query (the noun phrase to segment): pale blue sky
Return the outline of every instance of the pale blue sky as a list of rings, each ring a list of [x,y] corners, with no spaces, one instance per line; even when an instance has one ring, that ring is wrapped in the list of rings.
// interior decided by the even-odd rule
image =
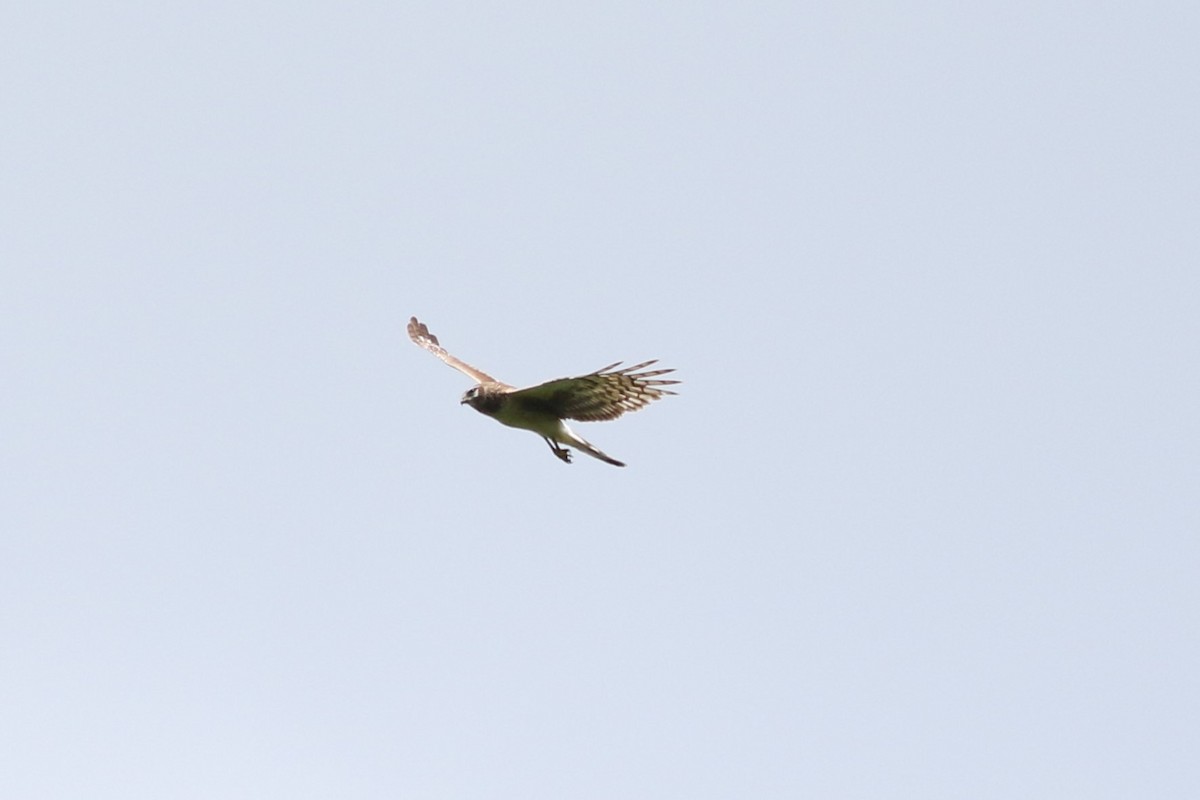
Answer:
[[[1200,420],[1200,55],[1200,13],[1194,3],[985,3],[515,4],[38,3],[11,8],[2,30],[0,392],[0,796],[16,798],[1073,798],[1193,798],[1200,794]],[[578,428],[628,469],[583,458],[566,467],[533,435],[500,427],[457,402],[469,382],[408,343],[403,323],[418,314],[454,353],[518,386],[654,356],[679,369],[681,393],[627,419]]]

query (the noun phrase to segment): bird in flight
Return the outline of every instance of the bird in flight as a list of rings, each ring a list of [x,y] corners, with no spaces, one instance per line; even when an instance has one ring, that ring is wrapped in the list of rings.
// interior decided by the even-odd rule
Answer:
[[[620,369],[620,361],[583,376],[559,379],[522,389],[505,384],[450,354],[416,317],[412,317],[406,327],[411,340],[443,361],[476,381],[477,385],[467,390],[460,402],[508,426],[533,431],[544,439],[556,457],[567,463],[571,463],[571,452],[563,445],[570,445],[604,462],[621,467],[625,464],[607,455],[573,432],[564,420],[599,421],[615,419],[625,413],[639,410],[654,400],[676,393],[661,387],[680,383],[676,380],[664,380],[657,377],[675,371],[671,369],[644,370],[657,362],[653,360]]]

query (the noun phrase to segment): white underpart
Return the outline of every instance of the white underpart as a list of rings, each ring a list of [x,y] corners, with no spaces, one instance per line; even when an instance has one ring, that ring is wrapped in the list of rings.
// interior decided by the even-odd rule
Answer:
[[[616,461],[572,431],[563,420],[538,414],[523,414],[505,406],[494,418],[501,423],[511,427],[532,431],[561,445],[574,447],[600,460],[611,462]]]
[[[557,431],[544,435],[561,444],[575,446],[581,449],[590,449],[591,445],[572,431],[562,420],[558,420]]]
[[[573,432],[563,420],[548,414],[523,412],[510,404],[504,404],[496,414],[485,414],[507,426],[531,431],[561,446],[571,446],[601,461],[620,466],[625,465],[607,455]]]

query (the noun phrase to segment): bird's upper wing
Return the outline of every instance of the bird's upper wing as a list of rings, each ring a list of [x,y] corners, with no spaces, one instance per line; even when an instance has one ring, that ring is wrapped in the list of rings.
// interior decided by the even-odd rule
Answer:
[[[656,359],[618,370],[619,361],[584,376],[560,379],[515,391],[509,395],[509,402],[518,403],[527,408],[541,410],[562,418],[584,421],[599,421],[615,419],[624,413],[639,410],[655,399],[676,393],[659,387],[680,383],[675,380],[661,380],[656,377],[675,371],[671,369],[650,370],[637,373],[639,369],[655,364]]]
[[[506,386],[489,375],[455,357],[447,352],[440,344],[436,336],[430,333],[426,325],[418,321],[416,317],[412,317],[407,326],[407,332],[414,343],[430,352],[450,366],[469,376],[478,383],[493,383]]]

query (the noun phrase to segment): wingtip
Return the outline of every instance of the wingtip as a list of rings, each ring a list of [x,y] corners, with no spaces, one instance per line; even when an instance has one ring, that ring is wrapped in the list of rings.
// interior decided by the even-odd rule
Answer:
[[[417,317],[411,316],[407,328],[407,332],[413,342],[421,346],[425,346],[421,340],[425,340],[435,345],[441,346],[438,340],[428,329],[427,325],[419,321]]]

